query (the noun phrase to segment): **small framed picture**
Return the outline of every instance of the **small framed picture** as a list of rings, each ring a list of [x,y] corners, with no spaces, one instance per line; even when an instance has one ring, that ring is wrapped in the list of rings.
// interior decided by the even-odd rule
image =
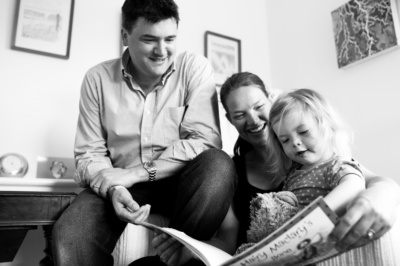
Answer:
[[[69,59],[72,28],[74,4],[74,0],[18,0],[12,47],[13,49],[28,52],[66,59]]]
[[[216,33],[208,31],[205,34],[205,55],[209,60],[214,70],[215,74],[216,84],[220,87],[225,81],[229,77],[233,74],[241,71],[241,41],[237,39]]]

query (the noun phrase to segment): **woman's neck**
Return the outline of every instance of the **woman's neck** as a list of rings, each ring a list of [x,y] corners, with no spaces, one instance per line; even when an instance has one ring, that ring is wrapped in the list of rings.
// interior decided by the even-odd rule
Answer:
[[[261,160],[265,162],[270,159],[269,156],[269,148],[265,145],[261,146],[253,146],[253,148],[249,153],[255,158],[259,160]]]
[[[255,148],[249,151],[246,155],[246,172],[248,181],[251,185],[260,189],[267,190],[274,190],[278,188],[284,177],[279,176],[271,171],[271,166],[268,150],[265,146],[263,149],[259,149]]]

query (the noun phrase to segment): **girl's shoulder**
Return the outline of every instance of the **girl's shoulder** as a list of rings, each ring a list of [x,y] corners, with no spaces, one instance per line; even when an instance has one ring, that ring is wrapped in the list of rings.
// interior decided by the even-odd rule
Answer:
[[[359,162],[353,158],[351,157],[335,156],[330,164],[332,170],[337,170],[345,168],[353,168],[361,172],[361,166]]]
[[[360,163],[356,160],[354,158],[348,157],[336,156],[329,166],[328,168],[327,166],[326,172],[328,175],[335,176],[335,179],[338,181],[343,177],[349,174],[353,174],[362,177],[360,178],[364,178],[363,172],[362,172]]]

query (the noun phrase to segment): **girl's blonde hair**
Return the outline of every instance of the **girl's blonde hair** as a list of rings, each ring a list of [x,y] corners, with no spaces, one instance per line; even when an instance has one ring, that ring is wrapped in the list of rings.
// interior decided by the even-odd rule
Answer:
[[[275,170],[278,171],[282,170],[286,171],[291,167],[292,162],[286,155],[277,136],[273,130],[272,126],[294,112],[300,112],[305,115],[308,114],[314,117],[320,131],[329,141],[332,149],[336,155],[350,157],[351,155],[351,151],[350,147],[353,139],[353,135],[349,129],[344,123],[341,118],[328,102],[316,91],[309,89],[299,89],[281,94],[272,105],[269,116],[270,121],[269,130],[270,136],[269,141],[271,147],[277,155],[274,166]]]

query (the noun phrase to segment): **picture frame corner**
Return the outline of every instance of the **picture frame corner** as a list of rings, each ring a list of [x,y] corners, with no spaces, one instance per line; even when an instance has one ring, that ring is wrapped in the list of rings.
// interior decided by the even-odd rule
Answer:
[[[214,71],[215,71],[216,83],[217,86],[222,86],[223,82],[230,76],[234,73],[241,72],[242,64],[241,40],[237,38],[232,37],[222,34],[213,31],[207,30],[204,36],[204,45],[205,55],[208,59],[213,67]]]
[[[11,42],[11,49],[14,50],[53,57],[63,59],[69,59],[71,46],[74,11],[75,0],[66,0],[57,6],[53,6],[53,11],[47,11],[44,5],[41,5],[41,1],[37,0],[18,0],[15,9],[15,18],[13,26]],[[55,29],[47,35],[40,31],[40,27],[44,28],[49,26],[51,22],[55,23],[54,27]],[[48,41],[46,48],[40,47],[39,43]],[[20,15],[23,10],[27,14],[26,17]],[[63,41],[58,41],[58,36]],[[43,19],[47,15],[47,20]],[[22,24],[25,28],[21,30],[22,26]],[[24,33],[26,36],[21,37]],[[25,19],[29,16],[29,20]],[[66,22],[62,21],[66,18]]]

